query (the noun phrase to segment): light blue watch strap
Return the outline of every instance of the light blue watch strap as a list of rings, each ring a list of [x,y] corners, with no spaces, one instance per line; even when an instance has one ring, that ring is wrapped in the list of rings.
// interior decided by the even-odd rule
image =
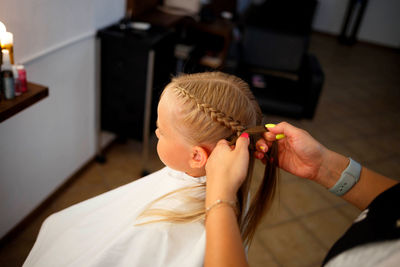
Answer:
[[[353,158],[349,158],[350,162],[348,166],[342,173],[341,177],[333,187],[328,190],[336,195],[341,196],[348,192],[358,181],[360,176],[361,170],[362,168],[360,164],[352,159]]]

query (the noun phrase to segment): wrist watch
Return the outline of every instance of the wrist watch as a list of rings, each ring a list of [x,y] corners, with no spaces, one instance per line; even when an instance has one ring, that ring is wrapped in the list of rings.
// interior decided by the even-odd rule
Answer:
[[[349,158],[350,162],[348,166],[342,173],[340,178],[334,186],[328,190],[338,196],[341,196],[348,192],[359,180],[362,167],[359,163],[355,161],[351,158]]]

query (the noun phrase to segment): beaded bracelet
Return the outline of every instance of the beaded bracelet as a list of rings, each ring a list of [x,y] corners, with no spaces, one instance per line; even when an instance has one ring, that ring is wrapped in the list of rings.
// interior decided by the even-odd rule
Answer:
[[[226,204],[233,208],[234,211],[237,217],[238,212],[237,207],[237,202],[235,201],[230,201],[219,199],[212,204],[208,207],[206,208],[205,215],[205,219],[207,218],[208,214],[211,210],[212,209],[220,205]]]

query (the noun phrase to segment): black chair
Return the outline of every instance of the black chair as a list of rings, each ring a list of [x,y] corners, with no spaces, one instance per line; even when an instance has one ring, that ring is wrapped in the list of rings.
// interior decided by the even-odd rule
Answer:
[[[267,0],[261,5],[252,5],[243,16],[241,25],[242,37],[239,48],[239,54],[237,74],[249,82],[254,93],[258,100],[263,113],[274,114],[296,118],[313,118],[324,80],[324,74],[316,57],[307,52],[311,33],[311,26],[317,1],[279,0]]]

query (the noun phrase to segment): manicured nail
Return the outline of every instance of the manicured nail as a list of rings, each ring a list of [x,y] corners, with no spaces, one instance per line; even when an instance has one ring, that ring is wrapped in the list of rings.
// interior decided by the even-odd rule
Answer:
[[[249,138],[249,134],[245,132],[244,131],[241,135],[241,137]]]
[[[265,147],[263,146],[258,147],[264,152],[265,151]]]
[[[276,136],[276,140],[279,140],[284,138],[286,136],[283,134],[277,134]]]
[[[272,128],[276,126],[275,124],[265,124],[265,127],[268,128]]]

